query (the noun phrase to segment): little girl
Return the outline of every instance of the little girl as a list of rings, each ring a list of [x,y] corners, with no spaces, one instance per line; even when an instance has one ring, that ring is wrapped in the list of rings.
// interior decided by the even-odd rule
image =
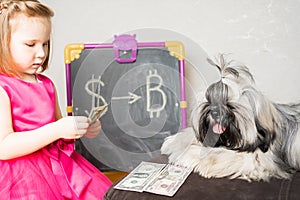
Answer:
[[[51,200],[76,199],[97,200],[102,198],[111,184],[110,180],[87,161],[78,153],[74,151],[74,140],[84,136],[92,138],[100,132],[101,126],[99,121],[89,126],[90,119],[83,116],[72,117],[74,116],[62,117],[59,107],[55,88],[51,79],[39,73],[48,68],[50,41],[52,10],[35,0],[0,0],[0,103],[0,169],[1,173],[0,180],[0,199],[44,199]]]

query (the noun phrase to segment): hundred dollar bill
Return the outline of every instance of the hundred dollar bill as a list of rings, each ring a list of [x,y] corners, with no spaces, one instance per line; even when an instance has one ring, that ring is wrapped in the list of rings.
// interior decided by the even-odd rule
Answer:
[[[108,106],[108,104],[105,104],[105,105],[93,108],[89,115],[89,117],[91,120],[90,125],[91,125],[98,119]]]
[[[169,196],[173,196],[184,182],[188,176],[189,176],[192,171],[192,169],[171,165],[169,164],[148,184],[144,191],[157,194]]]
[[[126,190],[134,191],[139,192],[143,192],[146,186],[150,183],[151,179],[157,175],[165,166],[165,164],[154,163],[150,162],[145,162],[143,161],[131,172],[123,179],[116,185],[114,187],[115,189]]]

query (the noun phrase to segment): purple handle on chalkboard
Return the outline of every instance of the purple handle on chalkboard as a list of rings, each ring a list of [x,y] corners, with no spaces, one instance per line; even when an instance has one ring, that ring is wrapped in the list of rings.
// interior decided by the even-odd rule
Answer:
[[[137,47],[138,47],[135,34],[133,35],[124,34],[118,36],[114,35],[115,39],[112,44],[113,44],[114,53],[115,57],[115,60],[120,63],[126,63],[133,62],[136,60],[137,54]],[[131,53],[131,56],[127,58],[121,58],[122,53],[123,54],[128,54],[126,53]]]

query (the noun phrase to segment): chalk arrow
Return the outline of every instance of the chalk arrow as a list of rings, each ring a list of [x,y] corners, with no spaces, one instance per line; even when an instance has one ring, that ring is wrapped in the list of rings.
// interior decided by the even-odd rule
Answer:
[[[128,99],[128,103],[131,104],[135,102],[141,98],[141,96],[139,96],[133,93],[129,92],[128,93],[129,96],[117,97],[112,97],[112,100],[119,100]]]

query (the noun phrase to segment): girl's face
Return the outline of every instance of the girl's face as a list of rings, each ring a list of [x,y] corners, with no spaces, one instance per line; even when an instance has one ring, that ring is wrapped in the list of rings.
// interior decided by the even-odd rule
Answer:
[[[39,17],[28,17],[22,14],[19,14],[10,21],[11,29],[10,51],[13,61],[15,64],[15,68],[20,75],[21,79],[26,80],[32,81],[33,76],[32,75],[37,73],[40,67],[43,63],[48,55],[48,47],[50,38],[51,26],[51,22],[47,18]]]

